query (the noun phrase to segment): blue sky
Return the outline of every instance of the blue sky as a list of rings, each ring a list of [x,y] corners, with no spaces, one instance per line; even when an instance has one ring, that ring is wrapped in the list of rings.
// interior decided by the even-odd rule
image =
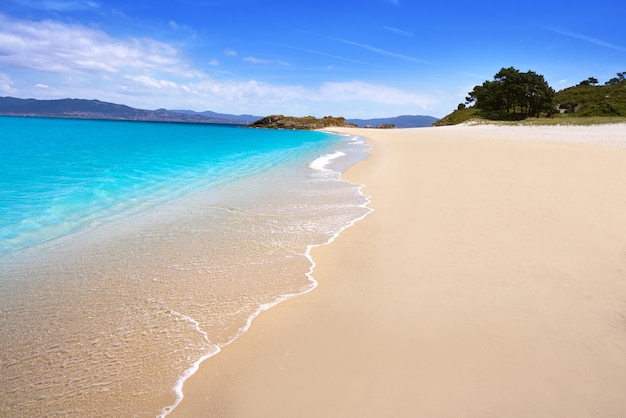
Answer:
[[[588,1],[503,2],[498,1],[322,0],[311,1],[229,0],[0,0],[0,96],[47,99],[72,98],[96,99],[149,109],[164,108],[242,114],[328,115],[363,118],[417,114],[441,117],[454,110],[474,86],[492,78],[501,67],[510,67],[541,73],[556,91],[593,76],[603,83],[626,69],[626,20],[623,5],[608,0]]]

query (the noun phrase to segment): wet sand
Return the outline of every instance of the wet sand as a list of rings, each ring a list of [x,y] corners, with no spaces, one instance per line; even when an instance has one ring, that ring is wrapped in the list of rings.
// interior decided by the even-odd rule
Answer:
[[[170,417],[534,417],[541,416],[562,417],[621,416],[626,410],[626,131],[625,125],[590,127],[498,127],[488,126],[386,130],[337,129],[367,138],[372,156],[349,170],[344,178],[367,185],[362,191],[371,196],[372,213],[341,234],[334,242],[310,252],[316,264],[313,275],[320,285],[312,292],[286,301],[257,318],[248,332],[207,362],[185,383],[183,400]]]

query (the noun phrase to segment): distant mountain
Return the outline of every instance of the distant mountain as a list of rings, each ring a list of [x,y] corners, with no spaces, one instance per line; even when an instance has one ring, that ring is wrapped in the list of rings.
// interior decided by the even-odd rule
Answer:
[[[174,122],[220,124],[252,124],[264,117],[245,114],[238,115],[217,113],[211,111],[197,112],[189,110],[170,110],[162,109],[152,110],[138,109],[123,105],[105,102],[97,100],[71,99],[50,100],[24,99],[9,97],[0,97],[0,115],[29,116],[42,117],[96,119]],[[360,127],[390,124],[398,128],[426,127],[431,125],[439,119],[429,116],[416,116],[406,115],[390,118],[366,119],[351,119],[344,121],[355,124]]]
[[[388,118],[364,119],[346,119],[347,122],[356,124],[360,127],[364,127],[368,126],[375,127],[379,125],[390,124],[395,125],[396,128],[404,128],[427,127],[431,126],[439,119],[431,116],[411,115],[405,115],[401,116]]]
[[[9,97],[0,97],[0,115],[29,116],[45,117],[95,119],[118,120],[149,121],[194,123],[225,124],[246,124],[245,120],[235,118],[223,117],[201,114],[193,112],[188,114],[162,109],[153,110],[137,109],[128,106],[104,102],[97,100],[69,99],[51,100],[23,99]]]
[[[211,111],[196,112],[191,110],[169,110],[171,112],[189,115],[199,115],[213,118],[230,120],[245,124],[249,124],[263,118],[263,116],[256,116],[247,114],[243,114],[239,115],[218,113]]]

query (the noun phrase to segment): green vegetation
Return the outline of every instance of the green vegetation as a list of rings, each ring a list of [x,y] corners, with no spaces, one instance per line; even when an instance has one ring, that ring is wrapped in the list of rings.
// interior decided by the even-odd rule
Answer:
[[[483,112],[481,110],[474,107],[467,107],[461,106],[455,111],[434,123],[433,126],[438,126],[455,125],[463,123],[470,121],[486,119],[482,115]]]
[[[569,124],[584,125],[602,123],[613,123],[626,122],[626,71],[619,74],[601,86],[595,77],[590,77],[575,86],[556,92],[551,89],[541,75],[532,72],[522,73],[511,67],[504,68],[494,77],[494,81],[486,81],[480,86],[476,86],[469,94],[466,102],[459,105],[457,109],[434,124],[434,126],[452,125],[466,122],[479,123],[492,123],[496,121],[503,124],[520,123],[532,125],[546,125]]]
[[[558,93],[555,98],[556,102],[560,104],[578,104],[573,114],[577,117],[604,116],[626,116],[626,81],[623,77],[624,73],[620,73],[622,76],[621,80],[617,79],[613,79],[602,86],[587,84],[582,83],[576,86],[564,89]]]
[[[453,125],[462,123],[475,124],[483,124],[511,126],[521,125],[526,126],[546,126],[569,125],[583,126],[605,124],[626,123],[626,117],[579,117],[555,115],[549,118],[528,118],[523,120],[513,121],[487,119],[475,117],[469,117],[457,123],[441,123],[437,122],[432,126],[440,126]],[[458,114],[455,110],[454,114]]]

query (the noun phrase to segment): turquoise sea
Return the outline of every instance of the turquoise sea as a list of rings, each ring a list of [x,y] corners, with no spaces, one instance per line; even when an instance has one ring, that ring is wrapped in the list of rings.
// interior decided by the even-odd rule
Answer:
[[[360,186],[341,180],[340,173],[366,156],[365,144],[358,138],[319,132],[252,129],[234,126],[8,117],[0,117],[0,361],[0,416],[165,416],[184,395],[184,381],[200,364],[247,330],[255,316],[284,299],[313,289],[311,246],[324,244],[368,212],[367,198],[360,193]]]

